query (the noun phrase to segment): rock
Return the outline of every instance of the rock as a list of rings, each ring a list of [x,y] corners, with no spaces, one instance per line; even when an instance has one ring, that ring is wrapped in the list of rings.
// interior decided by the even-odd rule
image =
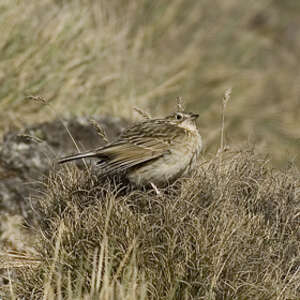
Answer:
[[[47,174],[55,159],[64,155],[77,152],[74,142],[75,140],[81,150],[86,150],[97,146],[104,145],[105,141],[98,135],[96,129],[91,124],[88,118],[80,117],[63,121],[57,120],[36,125],[17,132],[10,132],[4,135],[3,141],[0,145],[0,212],[3,211],[14,214],[22,214],[26,219],[30,206],[30,195],[43,190],[42,179]],[[106,117],[99,117],[94,120],[101,125],[105,131],[109,140],[113,140],[128,123],[118,118]]]

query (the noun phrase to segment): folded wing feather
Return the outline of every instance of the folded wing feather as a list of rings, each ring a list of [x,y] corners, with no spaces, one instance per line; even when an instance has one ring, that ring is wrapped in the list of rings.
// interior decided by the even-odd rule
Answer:
[[[152,138],[148,138],[141,141],[140,139],[138,143],[131,143],[135,141],[123,143],[122,142],[110,145],[104,148],[100,149],[96,151],[96,156],[101,159],[98,164],[102,169],[104,173],[112,173],[116,172],[123,171],[129,168],[137,165],[157,158],[163,155],[169,151],[167,145],[160,140],[156,140]]]
[[[129,168],[163,156],[164,154],[168,152],[168,145],[160,139],[156,139],[151,137],[145,137],[141,139],[137,137],[126,141],[117,141],[113,143],[103,147],[90,151],[69,155],[59,160],[58,163],[62,163],[79,159],[90,157],[101,159],[97,164],[102,170],[104,174],[113,173],[123,171]]]

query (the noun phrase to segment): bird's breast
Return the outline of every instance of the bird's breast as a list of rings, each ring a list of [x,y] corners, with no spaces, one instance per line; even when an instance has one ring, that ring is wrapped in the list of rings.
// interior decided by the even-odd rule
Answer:
[[[202,147],[202,142],[200,134],[196,134],[186,135],[183,137],[175,139],[166,153],[159,158],[137,166],[128,172],[128,177],[131,182],[137,185],[143,185],[148,184],[151,182],[158,186],[161,186],[170,183],[179,177],[188,175],[194,168]]]

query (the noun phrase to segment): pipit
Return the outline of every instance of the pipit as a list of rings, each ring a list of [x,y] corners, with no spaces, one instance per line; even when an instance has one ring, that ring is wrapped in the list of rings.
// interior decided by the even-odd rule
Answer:
[[[202,147],[202,140],[196,125],[196,121],[198,114],[182,112],[176,112],[162,119],[147,119],[137,123],[126,129],[115,141],[103,146],[90,151],[69,155],[57,161],[62,163],[79,159],[93,157],[100,160],[96,163],[101,169],[101,175],[108,176],[118,173],[124,173],[132,185],[140,186],[151,185],[157,191],[157,187],[161,187],[173,182],[179,177],[188,175],[196,166],[196,162]]]

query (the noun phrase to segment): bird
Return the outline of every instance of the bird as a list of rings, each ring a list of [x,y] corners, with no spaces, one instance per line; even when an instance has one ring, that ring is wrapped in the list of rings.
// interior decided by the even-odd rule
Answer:
[[[164,118],[148,118],[135,123],[124,130],[116,140],[105,145],[89,151],[68,155],[58,160],[59,164],[85,158],[94,158],[98,159],[97,166],[101,169],[100,176],[109,176],[124,173],[130,183],[138,187],[151,185],[159,195],[158,187],[163,187],[175,181],[180,177],[184,177],[190,174],[197,165],[197,160],[202,149],[202,139],[197,127],[196,121],[199,115],[183,111],[177,111]]]

